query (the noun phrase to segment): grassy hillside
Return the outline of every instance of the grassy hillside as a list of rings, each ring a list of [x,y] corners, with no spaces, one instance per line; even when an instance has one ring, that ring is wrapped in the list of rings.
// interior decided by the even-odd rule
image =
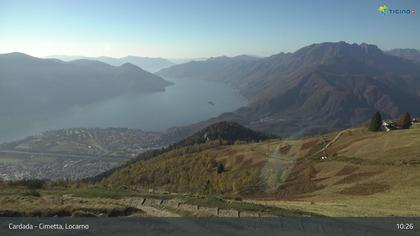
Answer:
[[[256,143],[237,143],[232,145],[216,140],[184,147],[176,147],[160,153],[150,159],[142,160],[130,164],[116,171],[110,176],[95,184],[89,182],[53,181],[34,181],[0,182],[0,216],[207,216],[214,211],[204,213],[194,206],[237,210],[254,214],[273,215],[308,215],[317,214],[329,216],[420,216],[419,188],[420,180],[420,126],[416,125],[410,129],[379,133],[366,132],[366,128],[347,129],[339,132],[297,140],[268,140]],[[133,205],[133,201],[141,201],[145,198],[168,200],[168,205]],[[171,205],[170,201],[194,205],[188,208]],[[329,156],[324,160],[320,160],[323,155]],[[321,151],[327,145],[326,152]]]
[[[313,214],[299,210],[281,208],[246,202],[245,201],[223,198],[219,196],[205,196],[168,194],[162,193],[152,193],[91,186],[79,182],[59,181],[54,182],[48,181],[30,180],[28,181],[0,182],[0,217],[115,217],[119,216],[142,217],[170,217],[189,216],[206,217],[210,216],[233,217],[238,217],[238,211],[244,216],[308,216]]]
[[[241,145],[229,146],[221,146],[216,142],[211,142],[206,144],[197,145],[176,149],[149,160],[145,161],[139,161],[135,163],[117,171],[108,178],[102,181],[104,185],[113,187],[122,186],[145,189],[154,188],[161,191],[198,193],[203,194],[228,193],[236,192],[240,193],[244,187],[258,186],[262,183],[258,182],[259,171],[264,162],[264,158],[256,152],[248,152],[244,153],[241,149]],[[219,163],[223,163],[225,171],[221,173],[217,173],[217,167]],[[230,159],[231,155],[236,155]]]
[[[420,179],[420,128],[417,124],[408,130],[400,130],[387,133],[372,133],[363,128],[350,129],[339,132],[297,140],[272,140],[256,143],[239,144],[226,146],[213,142],[176,149],[148,160],[139,161],[119,170],[101,182],[103,186],[184,193],[205,194],[222,194],[226,196],[239,196],[260,203],[290,208],[297,208],[322,214],[347,216],[352,215],[420,215],[420,200],[418,200]],[[320,160],[324,154],[322,148],[327,145],[327,160]],[[219,164],[223,165],[223,171],[218,171]]]
[[[271,139],[277,137],[254,131],[233,122],[218,122],[207,127],[191,135],[184,139],[165,148],[153,150],[139,154],[136,159],[131,160],[124,165],[110,170],[88,179],[96,182],[110,176],[112,174],[118,170],[128,167],[129,169],[132,164],[142,160],[147,160],[155,158],[162,154],[174,153],[175,156],[193,153],[197,153],[203,150],[218,146],[246,143],[257,142]],[[212,168],[217,168],[220,162],[212,161]]]

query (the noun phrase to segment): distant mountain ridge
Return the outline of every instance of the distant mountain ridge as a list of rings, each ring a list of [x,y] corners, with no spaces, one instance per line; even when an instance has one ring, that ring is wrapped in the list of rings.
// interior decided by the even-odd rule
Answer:
[[[162,69],[175,65],[176,64],[169,60],[162,58],[143,57],[133,56],[129,56],[118,58],[108,57],[104,56],[98,57],[71,56],[62,55],[52,55],[47,58],[53,58],[65,61],[72,61],[76,60],[85,59],[103,62],[110,65],[117,66],[122,65],[126,63],[130,63],[139,67],[145,70],[153,73]]]
[[[282,53],[264,58],[252,60],[245,60],[233,58],[216,58],[212,60],[177,65],[160,71],[158,75],[182,78],[186,77],[204,79],[225,82],[239,89],[241,94],[250,100],[250,105],[231,113],[227,113],[208,121],[193,125],[193,127],[204,127],[210,123],[225,120],[234,121],[251,128],[284,136],[292,136],[306,134],[312,134],[350,127],[365,121],[377,110],[382,112],[387,117],[395,117],[405,111],[409,111],[416,115],[420,115],[420,108],[416,104],[420,104],[420,67],[417,63],[386,54],[375,45],[364,44],[349,44],[344,42],[312,44],[293,53]]]
[[[190,78],[194,79],[215,80],[223,82],[228,82],[232,79],[228,75],[231,74],[236,75],[241,72],[237,70],[240,68],[243,68],[251,64],[260,58],[244,55],[240,55],[242,56],[230,57],[223,56],[219,57],[215,57],[202,61],[193,61],[163,69],[157,72],[156,74],[163,76],[179,78]]]
[[[420,62],[420,51],[415,49],[395,49],[388,51],[385,53],[396,56],[410,60],[411,60],[415,61]]]
[[[42,112],[58,109],[62,109],[70,106],[79,105],[83,105],[103,99],[131,92],[140,93],[146,93],[162,91],[172,83],[131,64],[126,64],[117,67],[101,62],[83,59],[70,62],[65,62],[55,59],[44,59],[33,57],[20,53],[11,53],[7,54],[0,54],[0,104],[2,107],[0,114],[4,113],[21,112],[25,113],[33,111]]]

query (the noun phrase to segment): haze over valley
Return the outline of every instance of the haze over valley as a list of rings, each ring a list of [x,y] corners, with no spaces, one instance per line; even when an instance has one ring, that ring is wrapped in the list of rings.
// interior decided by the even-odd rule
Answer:
[[[99,127],[106,128],[111,127],[134,128],[152,131],[160,131],[174,126],[185,125],[203,120],[222,113],[235,110],[247,102],[230,88],[218,83],[207,81],[193,80],[187,81],[183,80],[169,81],[147,72],[131,64],[126,64],[116,67],[103,63],[84,59],[70,62],[63,62],[50,59],[40,59],[17,53],[1,55],[0,66],[2,70],[2,85],[1,102],[3,108],[0,114],[1,125],[0,142],[10,141],[47,130],[78,127]],[[30,76],[31,80],[24,80],[25,76]],[[108,79],[104,77],[102,73],[107,73]],[[207,104],[211,100],[215,105]],[[17,68],[27,68],[22,71]]]
[[[121,164],[140,153],[150,149],[163,147],[181,139],[193,131],[184,127],[179,133],[174,126],[186,126],[239,108],[247,105],[247,100],[231,87],[222,83],[197,79],[181,79],[163,78],[148,72],[130,63],[116,66],[93,60],[81,59],[65,62],[55,59],[41,59],[20,53],[0,54],[1,87],[0,102],[2,109],[0,113],[0,142],[8,144],[0,147],[4,162],[0,163],[2,175],[4,179],[27,178],[63,178],[78,179],[95,175]],[[130,148],[128,143],[120,142],[118,159],[109,153],[115,152],[114,148],[108,149],[108,145],[97,147],[104,152],[91,152],[95,146],[96,138],[103,139],[109,136],[115,138],[135,137],[130,141],[137,142],[138,148]],[[94,137],[86,139],[83,133],[90,133],[90,128],[100,128]],[[117,136],[109,128],[121,128]],[[146,140],[154,135],[156,141]],[[19,145],[9,143],[18,140]],[[47,131],[55,130],[52,136]],[[50,145],[57,146],[54,152]],[[41,142],[32,142],[40,138]],[[59,130],[68,128],[63,132]]]

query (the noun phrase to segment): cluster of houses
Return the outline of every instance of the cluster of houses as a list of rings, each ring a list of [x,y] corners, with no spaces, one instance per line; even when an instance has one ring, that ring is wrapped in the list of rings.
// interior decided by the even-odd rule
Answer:
[[[392,130],[396,130],[401,128],[395,123],[397,122],[390,120],[383,120],[382,123],[382,127],[381,127],[383,131],[388,132]],[[419,122],[420,121],[415,118],[412,119],[412,124]]]

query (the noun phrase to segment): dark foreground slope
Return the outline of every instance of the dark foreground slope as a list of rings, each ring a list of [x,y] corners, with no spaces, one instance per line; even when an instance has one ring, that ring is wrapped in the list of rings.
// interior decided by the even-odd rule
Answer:
[[[231,113],[227,113],[203,123],[200,127],[223,120],[230,120],[260,131],[271,132],[283,136],[288,136],[319,133],[353,126],[365,121],[376,111],[381,111],[385,117],[397,117],[401,112],[410,111],[416,116],[420,114],[420,107],[415,104],[420,104],[420,66],[415,62],[386,54],[374,45],[362,44],[350,44],[343,42],[314,44],[303,48],[293,53],[283,53],[260,59],[246,60],[239,58],[217,58],[206,61],[177,65],[159,72],[160,76],[193,77],[226,82],[239,89],[242,94],[250,100],[249,106]],[[206,71],[205,76],[200,75],[202,71]],[[207,73],[210,69],[213,73]]]

